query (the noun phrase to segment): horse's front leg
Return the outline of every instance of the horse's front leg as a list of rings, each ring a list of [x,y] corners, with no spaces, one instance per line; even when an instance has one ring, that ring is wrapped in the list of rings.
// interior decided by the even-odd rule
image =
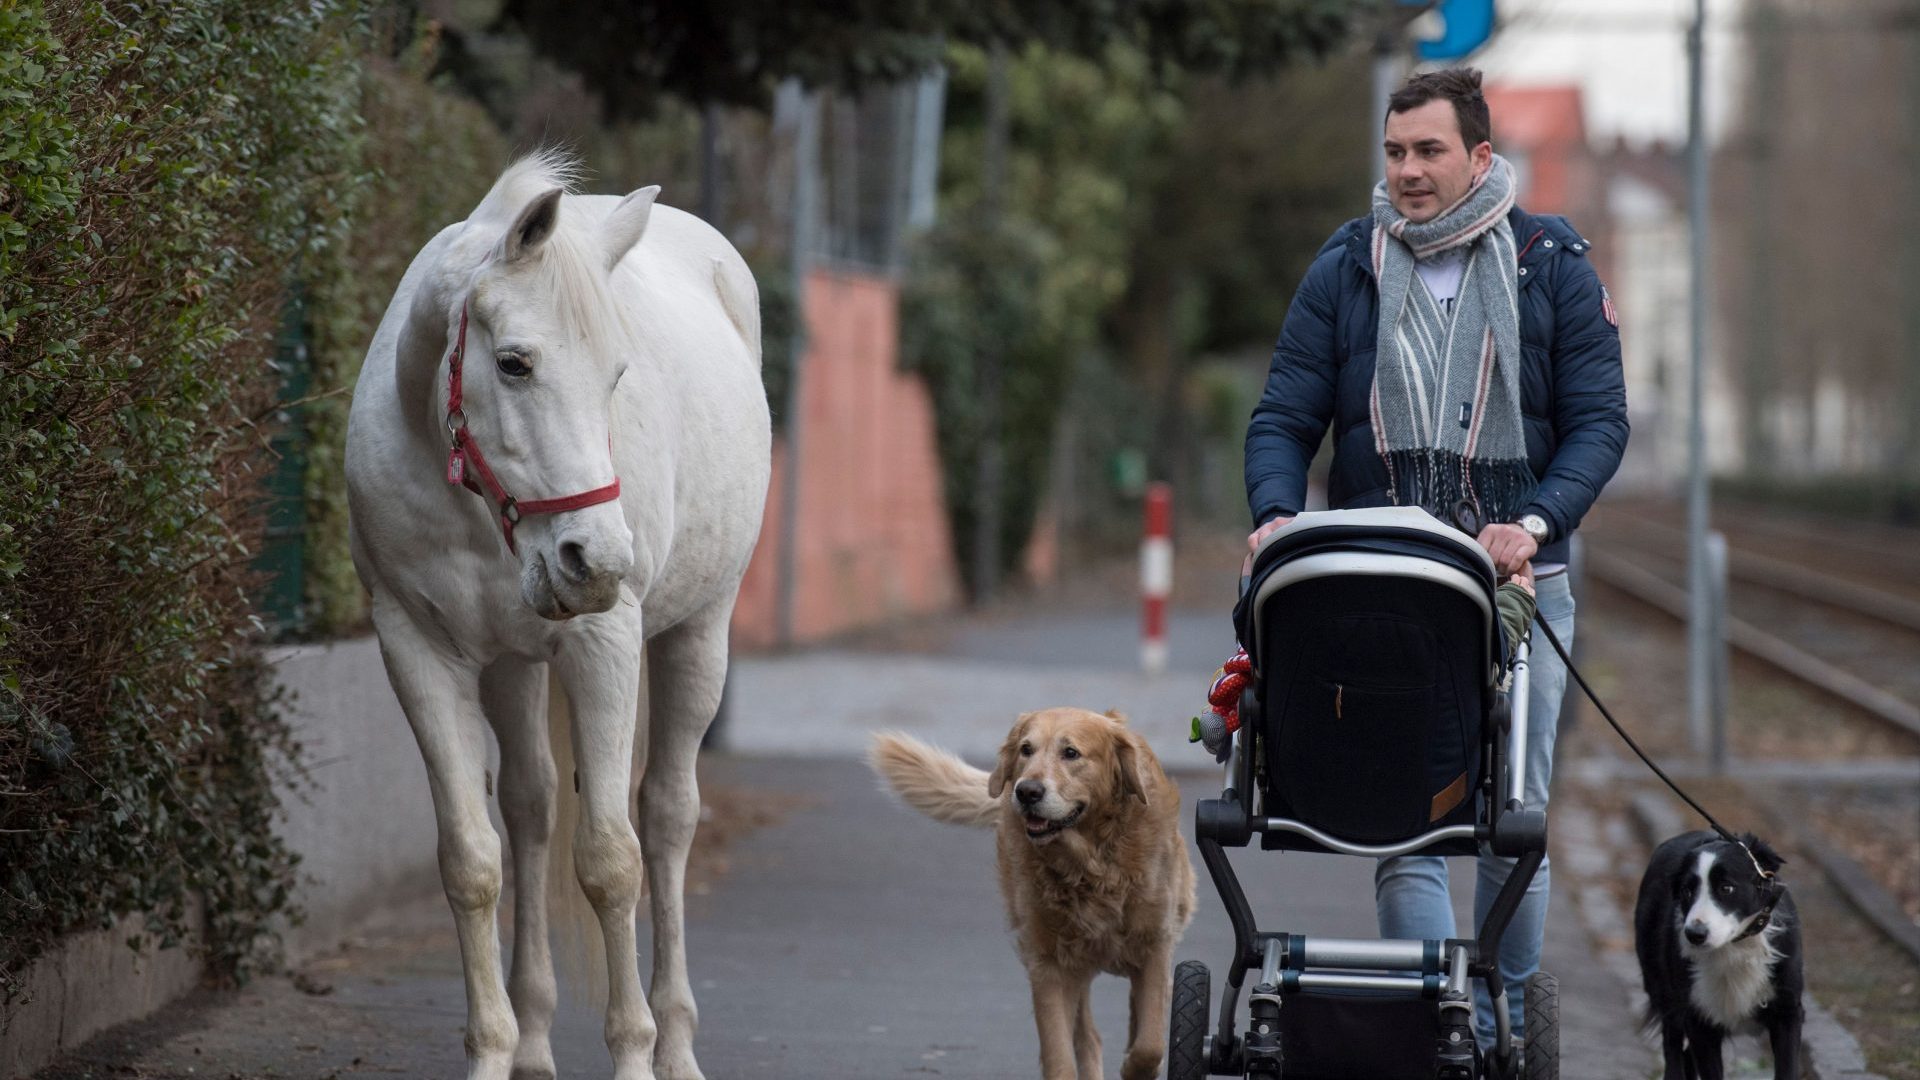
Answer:
[[[701,811],[695,763],[702,738],[717,710],[726,674],[730,605],[721,605],[662,634],[648,644],[651,744],[640,799],[646,869],[649,878],[654,950],[652,989],[653,1014],[660,1029],[654,1065],[661,1080],[702,1080],[692,1047],[698,1019],[687,970],[684,942],[684,880],[688,856]]]
[[[468,1004],[465,1046],[469,1064],[468,1080],[509,1080],[518,1028],[502,981],[496,911],[502,885],[501,844],[487,813],[483,757],[475,741],[463,738],[463,728],[479,726],[478,669],[419,632],[403,609],[376,593],[373,614],[389,678],[415,735],[426,766],[438,829],[438,860],[444,888],[453,913],[462,956]]]
[[[481,703],[501,749],[499,803],[508,834],[513,866],[514,934],[508,990],[520,1035],[513,1059],[513,1080],[555,1080],[550,1034],[557,996],[548,925],[547,895],[548,859],[555,818],[557,782],[549,741],[545,665],[506,656],[485,667],[480,678]]]
[[[643,881],[641,849],[628,809],[640,689],[642,637],[637,606],[621,605],[609,612],[584,618],[551,663],[570,699],[580,815],[572,843],[577,878],[602,928],[610,983],[604,1035],[615,1066],[615,1080],[651,1080],[656,1029],[638,974],[635,912]]]

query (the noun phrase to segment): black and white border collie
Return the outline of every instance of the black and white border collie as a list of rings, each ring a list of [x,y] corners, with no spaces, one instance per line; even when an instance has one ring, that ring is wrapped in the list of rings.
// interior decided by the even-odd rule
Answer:
[[[1764,1028],[1770,1041],[1776,1080],[1795,1080],[1799,1076],[1803,975],[1800,929],[1795,904],[1775,875],[1783,861],[1772,849],[1749,834],[1740,837],[1745,849],[1708,830],[1670,838],[1655,850],[1640,886],[1635,913],[1636,949],[1649,1002],[1647,1027],[1661,1029],[1666,1080],[1719,1080],[1723,1076],[1722,1044],[1730,1034]]]

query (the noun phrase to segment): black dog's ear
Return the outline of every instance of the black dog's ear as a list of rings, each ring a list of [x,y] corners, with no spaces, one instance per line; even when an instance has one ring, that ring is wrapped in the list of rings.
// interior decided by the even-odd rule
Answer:
[[[1764,841],[1749,832],[1741,836],[1742,842],[1747,846],[1762,869],[1768,873],[1777,873],[1784,864],[1784,859]]]

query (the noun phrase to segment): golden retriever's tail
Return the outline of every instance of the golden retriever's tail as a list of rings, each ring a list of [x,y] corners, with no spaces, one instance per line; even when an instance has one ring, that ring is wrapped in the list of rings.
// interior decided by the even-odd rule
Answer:
[[[870,764],[908,805],[939,821],[966,826],[992,827],[1000,810],[1000,801],[989,795],[989,772],[969,765],[953,754],[910,736],[890,732],[876,735],[867,755]]]

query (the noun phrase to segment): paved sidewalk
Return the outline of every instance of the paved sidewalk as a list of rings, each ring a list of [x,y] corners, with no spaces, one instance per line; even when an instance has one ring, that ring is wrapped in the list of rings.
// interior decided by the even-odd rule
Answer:
[[[860,756],[872,731],[895,729],[918,735],[973,759],[992,756],[1019,713],[1053,705],[1073,705],[1100,711],[1118,708],[1149,741],[1168,768],[1205,767],[1212,763],[1201,748],[1187,741],[1191,718],[1200,710],[1211,674],[1234,650],[1232,627],[1227,617],[1177,613],[1169,621],[1170,664],[1167,672],[1151,676],[1140,671],[1138,628],[1129,612],[1038,614],[1013,620],[971,620],[943,637],[940,654],[828,648],[735,659],[721,744],[731,752],[755,756]]]
[[[862,766],[847,760],[724,757],[708,762],[704,783],[792,796],[784,819],[739,841],[729,852],[731,873],[689,903],[689,957],[703,1016],[698,1052],[709,1077],[771,1076],[799,1080],[857,1080],[928,1075],[975,1080],[1033,1075],[1038,1054],[1025,979],[1011,947],[993,878],[990,834],[933,823],[889,803]],[[457,951],[443,903],[408,906],[344,951],[236,994],[203,993],[143,1023],[112,1031],[40,1078],[132,1076],[169,1080],[202,1077],[460,1076],[464,999]],[[1232,854],[1264,927],[1349,936],[1372,935],[1370,866],[1361,859],[1248,851]],[[1632,1029],[1618,985],[1591,957],[1566,897],[1556,897],[1545,962],[1562,978],[1565,1077],[1628,1080],[1648,1076],[1652,1057],[1622,1052],[1621,1032]],[[556,1053],[564,1077],[610,1076],[596,1013],[567,1001],[556,1029]],[[1228,922],[1203,872],[1200,911],[1179,955],[1220,968],[1231,943]],[[1126,1036],[1125,983],[1106,977],[1096,983],[1095,1006],[1113,1072]],[[1211,787],[1211,776],[1181,776],[1189,800]]]
[[[984,763],[1018,712],[1056,702],[1125,709],[1176,773],[1188,803],[1217,789],[1220,775],[1183,734],[1212,668],[1231,646],[1223,619],[1176,619],[1173,672],[1156,678],[1133,672],[1125,614],[1030,619],[956,636],[944,657],[831,648],[779,657],[741,657],[736,664],[726,750],[703,761],[703,784],[761,794],[783,806],[776,821],[737,838],[726,851],[729,872],[689,900],[689,959],[703,1018],[697,1052],[709,1077],[771,1076],[791,1080],[849,1080],[932,1075],[979,1080],[1035,1075],[1037,1048],[1024,975],[1011,947],[993,876],[990,834],[932,823],[893,802],[858,760],[872,729],[911,730]],[[141,1024],[111,1032],[41,1077],[346,1077],[366,1074],[459,1077],[464,996],[449,916],[437,902],[403,908],[349,949],[235,994],[204,993]],[[1555,895],[1544,965],[1562,980],[1565,1077],[1610,1080],[1645,1078],[1653,1066],[1617,975],[1598,960],[1574,905],[1579,889],[1562,888]],[[1265,928],[1340,936],[1373,936],[1370,862],[1351,858],[1245,851],[1232,855]],[[567,1002],[557,1025],[556,1050],[564,1077],[608,1077],[598,1015]],[[1201,909],[1180,953],[1220,969],[1232,939],[1219,899],[1201,870]],[[1109,977],[1096,983],[1095,1007],[1112,1075],[1124,1051],[1125,983]]]

